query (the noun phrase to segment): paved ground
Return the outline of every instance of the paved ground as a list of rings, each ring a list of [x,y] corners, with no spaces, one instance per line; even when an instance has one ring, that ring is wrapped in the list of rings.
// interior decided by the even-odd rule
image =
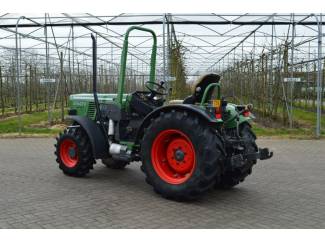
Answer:
[[[97,163],[94,171],[86,178],[73,178],[65,176],[59,170],[54,160],[53,149],[53,139],[0,139],[0,228],[325,228],[325,141],[261,140],[259,144],[273,148],[275,152],[274,158],[256,165],[253,174],[246,179],[239,187],[229,191],[211,191],[203,199],[190,203],[179,203],[166,200],[158,196],[144,181],[144,177],[137,163],[133,164],[123,171],[112,171]]]

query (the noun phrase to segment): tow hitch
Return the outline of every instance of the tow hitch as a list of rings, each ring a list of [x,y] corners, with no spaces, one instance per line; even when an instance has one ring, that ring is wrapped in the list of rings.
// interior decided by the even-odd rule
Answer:
[[[259,148],[258,152],[249,154],[245,154],[244,157],[249,160],[258,160],[256,159],[265,160],[271,158],[273,156],[273,152],[272,151],[270,152],[268,148]]]

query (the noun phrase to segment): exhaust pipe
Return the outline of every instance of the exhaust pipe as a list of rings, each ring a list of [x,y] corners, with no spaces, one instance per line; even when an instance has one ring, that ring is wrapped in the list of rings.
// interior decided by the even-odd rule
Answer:
[[[129,150],[127,146],[115,143],[111,143],[110,145],[109,152],[113,159],[127,162],[131,162],[133,158],[132,159],[132,154],[131,150]]]
[[[131,152],[132,151],[128,150],[127,146],[115,143],[112,143],[109,138],[109,136],[113,136],[114,134],[114,124],[113,120],[109,119],[109,125],[108,132],[106,131],[102,117],[100,109],[98,97],[97,92],[97,44],[95,36],[91,33],[92,42],[92,46],[93,76],[93,92],[96,111],[96,116],[100,123],[102,129],[109,143],[109,152],[112,156],[114,158],[119,159],[117,160],[127,161],[129,162],[131,158]]]
[[[115,143],[113,143],[110,145],[109,152],[112,155],[120,155],[122,153],[126,153],[127,151],[127,146]]]
[[[99,103],[97,92],[97,42],[95,37],[92,33],[91,35],[92,41],[92,57],[93,75],[93,90],[94,100],[96,112],[96,117],[99,121],[102,129],[104,133],[108,140],[108,138],[107,133],[105,128],[101,113]]]

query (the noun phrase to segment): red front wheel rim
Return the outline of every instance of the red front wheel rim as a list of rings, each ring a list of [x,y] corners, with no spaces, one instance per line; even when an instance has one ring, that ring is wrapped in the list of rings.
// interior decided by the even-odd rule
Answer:
[[[78,160],[78,156],[77,145],[72,139],[65,139],[61,142],[60,147],[60,157],[62,162],[65,166],[69,168],[73,168],[77,164]]]
[[[195,151],[192,143],[190,139],[182,132],[178,130],[174,129],[166,130],[159,133],[155,139],[153,143],[151,151],[152,163],[155,171],[161,179],[168,183],[173,184],[181,184],[187,181],[192,175],[194,171],[196,163]]]

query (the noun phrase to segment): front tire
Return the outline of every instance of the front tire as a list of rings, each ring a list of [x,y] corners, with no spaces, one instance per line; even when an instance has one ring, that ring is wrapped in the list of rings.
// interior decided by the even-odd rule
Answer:
[[[55,145],[55,150],[56,160],[59,165],[59,167],[65,175],[80,177],[86,175],[93,167],[96,162],[93,157],[91,146],[87,135],[85,131],[80,127],[65,129],[63,133],[60,133],[59,137],[55,139],[58,141]]]
[[[201,120],[195,115],[190,115],[185,112],[180,112],[173,111],[166,113],[161,113],[159,117],[153,120],[150,126],[146,130],[141,145],[142,169],[146,176],[146,182],[153,186],[154,191],[166,198],[180,201],[185,200],[191,200],[197,198],[207,191],[214,185],[220,174],[220,165],[221,152],[218,146],[219,140],[215,133],[205,122]]]

